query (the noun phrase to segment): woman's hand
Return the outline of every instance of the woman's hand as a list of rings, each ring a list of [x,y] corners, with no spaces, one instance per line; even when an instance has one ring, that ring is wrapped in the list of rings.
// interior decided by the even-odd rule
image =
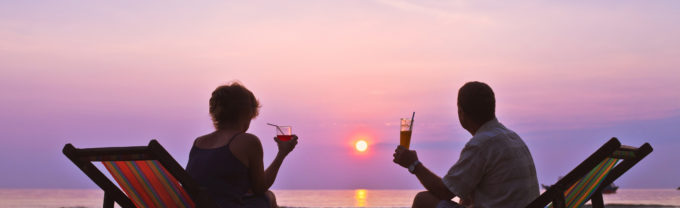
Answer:
[[[279,150],[278,154],[282,154],[284,156],[288,155],[295,147],[296,146],[298,142],[298,138],[296,135],[292,135],[292,139],[288,141],[282,141],[280,140],[276,137],[274,137],[274,139],[277,144]]]

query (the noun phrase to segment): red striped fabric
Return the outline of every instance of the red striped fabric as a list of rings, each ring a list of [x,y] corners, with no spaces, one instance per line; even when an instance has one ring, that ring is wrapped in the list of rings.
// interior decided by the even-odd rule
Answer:
[[[136,206],[142,208],[154,208],[159,207],[178,208],[195,207],[195,205],[186,192],[176,179],[156,160],[140,160],[136,161],[101,161],[121,188]]]

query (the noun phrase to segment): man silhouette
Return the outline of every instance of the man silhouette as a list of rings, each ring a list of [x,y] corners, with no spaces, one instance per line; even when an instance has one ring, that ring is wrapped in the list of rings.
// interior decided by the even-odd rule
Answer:
[[[402,146],[398,146],[394,154],[394,162],[406,168],[413,173],[427,190],[419,193],[414,197],[413,207],[457,207],[472,206],[481,208],[492,207],[524,207],[540,195],[539,191],[535,168],[529,149],[518,135],[498,122],[495,115],[495,99],[493,91],[487,84],[479,82],[467,82],[458,92],[458,115],[461,126],[473,135],[461,152],[458,160],[450,169],[446,175],[442,178],[428,170],[418,159],[416,151],[407,149]],[[450,201],[457,195],[461,199],[460,204]]]

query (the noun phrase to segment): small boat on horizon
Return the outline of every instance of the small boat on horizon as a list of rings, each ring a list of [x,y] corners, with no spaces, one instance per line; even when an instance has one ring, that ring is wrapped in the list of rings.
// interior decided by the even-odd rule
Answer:
[[[619,187],[612,183],[613,184],[609,184],[609,185],[602,189],[602,193],[605,194],[615,194]],[[548,189],[552,186],[549,185],[541,184],[542,187],[547,190]],[[680,187],[678,187],[678,190],[680,190]]]

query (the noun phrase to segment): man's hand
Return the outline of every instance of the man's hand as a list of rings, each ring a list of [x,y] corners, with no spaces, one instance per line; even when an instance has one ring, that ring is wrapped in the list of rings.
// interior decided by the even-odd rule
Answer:
[[[393,154],[394,158],[393,162],[394,162],[405,168],[407,168],[416,161],[418,160],[417,153],[413,150],[409,150],[404,147],[400,145],[395,149],[395,153]]]
[[[419,165],[415,170],[414,174],[427,190],[439,199],[442,200],[448,200],[452,199],[455,195],[449,190],[443,182],[442,178],[433,173],[429,170],[423,165]],[[393,161],[403,167],[407,168],[416,161],[419,161],[415,150],[409,150],[402,146],[398,146],[395,151]]]

